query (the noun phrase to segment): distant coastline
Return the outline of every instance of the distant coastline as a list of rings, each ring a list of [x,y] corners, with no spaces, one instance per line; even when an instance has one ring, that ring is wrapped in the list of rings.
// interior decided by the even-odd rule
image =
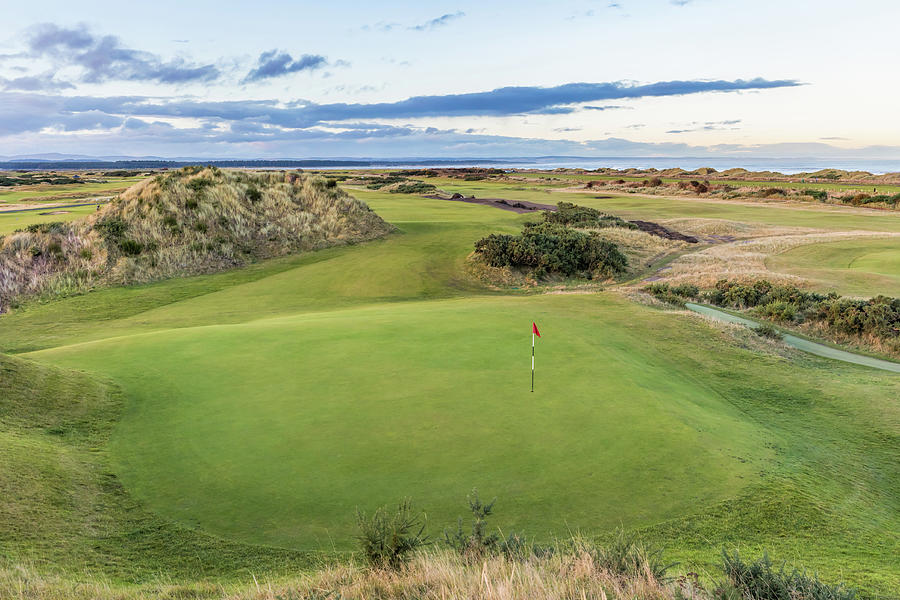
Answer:
[[[808,158],[762,158],[719,156],[715,157],[602,157],[546,156],[542,157],[460,158],[411,158],[257,159],[213,159],[209,158],[173,159],[156,158],[148,159],[122,159],[110,160],[85,158],[71,159],[28,159],[0,161],[0,170],[42,170],[142,169],[179,168],[186,165],[205,164],[225,168],[288,169],[393,168],[461,167],[488,166],[513,169],[552,169],[561,168],[594,170],[600,168],[626,169],[631,168],[646,169],[653,168],[661,170],[675,167],[689,170],[710,167],[720,171],[735,168],[742,168],[752,171],[775,171],[786,175],[829,169],[853,171],[866,171],[875,175],[900,172],[900,159],[884,159],[850,158],[846,159]]]

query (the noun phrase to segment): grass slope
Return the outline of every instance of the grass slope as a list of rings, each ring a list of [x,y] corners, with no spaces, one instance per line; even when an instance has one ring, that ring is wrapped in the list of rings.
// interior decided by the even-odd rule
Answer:
[[[272,261],[230,273],[95,292],[76,298],[34,305],[0,318],[0,342],[5,351],[41,350],[28,356],[40,364],[87,370],[116,382],[125,398],[121,419],[113,431],[109,460],[135,499],[166,519],[237,540],[301,548],[349,545],[354,510],[411,496],[428,512],[433,532],[455,521],[463,495],[475,484],[488,496],[499,495],[497,524],[545,537],[576,529],[601,536],[617,524],[643,528],[691,568],[709,568],[722,545],[772,549],[775,557],[810,565],[831,579],[844,578],[884,597],[900,586],[900,467],[895,460],[900,443],[900,378],[807,356],[761,350],[760,342],[718,330],[698,319],[634,304],[613,294],[535,296],[486,294],[459,275],[474,240],[492,231],[516,231],[530,217],[481,206],[373,192],[357,194],[400,231],[384,240]],[[636,215],[704,216],[786,224],[824,223],[837,228],[842,217],[871,229],[888,230],[900,223],[895,216],[792,209],[625,197],[611,202]],[[537,392],[528,394],[528,321],[540,323]],[[535,200],[542,193],[492,187],[481,195]],[[16,542],[11,548],[17,557],[29,544]],[[591,205],[616,212],[605,199]]]
[[[161,579],[232,579],[249,569],[258,573],[279,573],[305,568],[319,560],[316,555],[233,543],[190,528],[178,526],[145,510],[133,497],[125,492],[111,467],[107,447],[110,431],[119,417],[123,405],[121,394],[114,388],[84,374],[39,364],[17,357],[0,355],[0,498],[0,569],[6,561],[30,564],[43,573],[57,573],[76,578],[102,577],[120,581],[143,582]]]
[[[896,239],[882,240],[862,240],[802,246],[769,258],[766,265],[774,270],[788,273],[812,280],[821,287],[835,290],[843,295],[869,296],[881,294],[900,298],[900,244]]]

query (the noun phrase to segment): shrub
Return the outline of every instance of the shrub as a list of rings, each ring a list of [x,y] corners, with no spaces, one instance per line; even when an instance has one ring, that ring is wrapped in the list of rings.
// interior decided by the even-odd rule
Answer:
[[[412,183],[403,183],[390,190],[391,193],[401,193],[405,194],[424,193],[433,191],[437,188],[432,184],[421,182],[414,182]]]
[[[615,537],[609,545],[603,546],[592,545],[582,548],[590,554],[595,564],[598,568],[617,575],[626,576],[637,576],[650,575],[657,580],[661,581],[665,580],[667,571],[675,566],[675,563],[665,563],[662,548],[648,546],[638,539],[635,533],[628,534],[622,529],[617,529]]]
[[[398,504],[396,512],[389,514],[387,507],[378,508],[371,517],[358,510],[357,521],[360,532],[358,539],[363,555],[371,566],[378,568],[398,569],[407,561],[413,552],[427,544],[427,537],[424,533],[425,527],[425,514],[414,514],[410,500],[404,500]]]
[[[828,198],[828,194],[826,190],[812,189],[805,192],[814,199],[820,202],[825,202]]]
[[[765,323],[757,326],[752,329],[758,335],[762,337],[773,339],[781,339],[781,334],[770,324]]]
[[[568,276],[580,275],[590,278],[596,277],[607,278],[623,272],[627,269],[627,259],[614,243],[602,239],[596,234],[577,231],[555,223],[529,224],[525,226],[520,236],[493,234],[476,242],[475,250],[489,266],[497,267],[530,268],[537,278],[549,273],[558,273]]]
[[[480,500],[477,490],[473,490],[467,497],[469,509],[472,514],[472,522],[469,534],[464,531],[462,516],[458,519],[456,531],[451,532],[445,529],[444,534],[445,543],[467,559],[478,560],[485,556],[498,553],[502,537],[497,533],[487,533],[487,519],[492,513],[496,498],[486,504]]]
[[[131,239],[123,239],[119,244],[119,248],[124,254],[128,255],[133,256],[137,255],[141,253],[143,249],[143,245],[141,243]]]
[[[697,298],[699,294],[699,290],[698,286],[691,284],[682,284],[675,286],[671,287],[671,292],[675,295],[690,299]]]
[[[95,228],[100,231],[102,237],[107,241],[116,244],[123,238],[128,229],[128,223],[122,219],[117,217],[113,217],[101,220],[96,223]]]
[[[791,302],[782,300],[777,300],[760,306],[756,307],[756,313],[762,317],[774,320],[778,322],[789,322],[794,321],[797,316],[798,310],[797,305]]]
[[[613,215],[607,214],[592,208],[565,202],[558,202],[556,211],[547,211],[543,213],[545,223],[554,223],[577,228],[596,228],[619,227],[637,230],[637,226]]]
[[[817,575],[810,576],[795,569],[788,571],[784,562],[776,571],[767,553],[760,559],[750,562],[745,562],[736,551],[733,555],[723,549],[723,569],[729,586],[736,590],[741,597],[750,600],[854,600],[857,594],[855,590],[847,588],[842,584],[832,585],[820,581]]]

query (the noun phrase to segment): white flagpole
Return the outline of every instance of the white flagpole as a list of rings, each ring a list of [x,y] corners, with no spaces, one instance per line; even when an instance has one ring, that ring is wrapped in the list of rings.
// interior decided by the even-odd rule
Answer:
[[[533,331],[532,336],[532,350],[531,373],[531,392],[533,392],[534,382],[534,365],[535,343],[535,335]]]

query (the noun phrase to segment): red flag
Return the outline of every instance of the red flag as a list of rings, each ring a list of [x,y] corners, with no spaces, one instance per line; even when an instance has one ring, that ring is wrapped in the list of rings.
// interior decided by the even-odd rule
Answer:
[[[532,326],[533,334],[537,335],[537,337],[541,337],[541,335],[535,323],[533,322]]]

